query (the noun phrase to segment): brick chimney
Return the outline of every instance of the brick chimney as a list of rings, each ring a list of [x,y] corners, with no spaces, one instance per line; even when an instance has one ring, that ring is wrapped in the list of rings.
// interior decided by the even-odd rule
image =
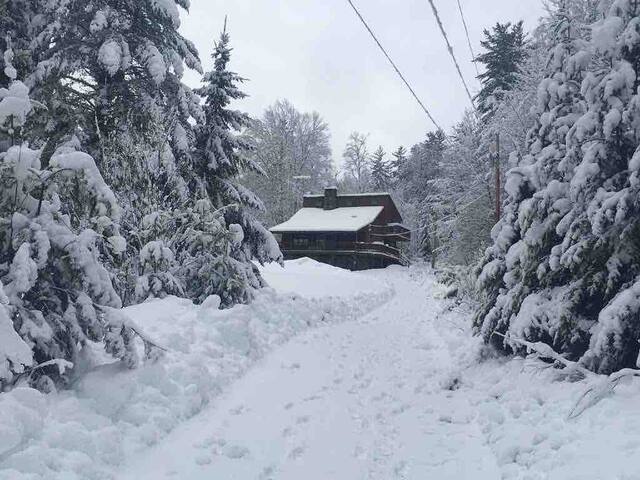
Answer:
[[[326,187],[324,190],[324,197],[323,208],[326,210],[331,210],[337,208],[337,187],[331,186],[333,187]]]

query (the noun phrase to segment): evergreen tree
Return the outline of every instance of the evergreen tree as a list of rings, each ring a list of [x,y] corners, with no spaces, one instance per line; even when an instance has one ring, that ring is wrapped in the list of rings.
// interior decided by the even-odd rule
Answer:
[[[413,254],[431,258],[438,243],[435,237],[438,212],[433,201],[434,190],[431,183],[439,176],[445,148],[445,134],[441,131],[428,132],[425,140],[413,146],[408,156],[397,173],[396,190],[396,196],[402,206],[405,219],[411,229],[420,232],[411,238],[411,249]]]
[[[538,122],[531,133],[530,154],[510,173],[507,185],[509,201],[504,219],[495,230],[494,245],[488,251],[479,281],[487,300],[476,319],[478,331],[501,347],[517,350],[518,346],[509,337],[545,342],[595,371],[606,372],[635,364],[638,354],[637,338],[640,334],[640,212],[638,182],[640,134],[637,121],[640,117],[638,91],[638,66],[640,62],[640,38],[637,34],[637,18],[640,13],[638,2],[615,2],[600,15],[573,2],[558,2],[554,21],[559,37],[551,59],[549,76],[540,84]],[[508,336],[504,343],[492,334],[497,331]],[[590,28],[584,27],[600,17]]]
[[[491,173],[491,165],[483,155],[479,154],[482,138],[481,125],[474,112],[468,111],[461,122],[454,126],[436,175],[429,183],[429,191],[428,200],[432,208],[437,214],[433,235],[439,245],[440,258],[450,264],[470,266],[476,264],[479,257],[490,241],[490,231],[495,222],[491,193],[493,180]]]
[[[177,207],[189,199],[193,173],[191,153],[194,140],[193,124],[203,119],[198,97],[180,81],[186,66],[201,72],[196,48],[178,33],[180,8],[186,8],[189,3],[182,0],[113,2],[106,0],[87,2],[76,0],[18,0],[10,2],[1,22],[8,27],[9,38],[18,49],[16,67],[32,88],[32,99],[45,106],[24,125],[32,146],[42,148],[41,162],[44,169],[55,150],[75,135],[83,149],[93,157],[105,180],[113,190],[123,210],[121,221],[129,249],[121,256],[108,259],[107,265],[116,282],[116,288],[126,302],[132,302],[141,245],[135,234],[142,217],[149,212]]]
[[[47,157],[65,137],[82,129],[82,145],[102,166],[104,141],[109,133],[146,132],[149,123],[161,119],[166,123],[167,140],[176,156],[188,156],[184,150],[184,133],[191,130],[189,119],[199,117],[197,98],[180,81],[185,66],[201,71],[196,48],[177,32],[180,22],[178,8],[188,5],[182,0],[159,2],[141,2],[129,0],[115,4],[107,0],[88,2],[76,0],[33,1],[36,6],[32,18],[23,18],[40,48],[29,50],[31,70],[26,73],[34,98],[47,106],[46,115],[39,116],[30,133],[34,141],[44,144],[43,159],[46,167]],[[190,171],[187,160],[181,173]],[[115,185],[117,193],[127,186]]]
[[[371,180],[372,188],[377,191],[386,191],[390,185],[392,174],[391,176],[390,167],[385,158],[386,154],[382,146],[379,146],[372,155],[371,160]]]
[[[392,154],[393,158],[390,164],[390,169],[393,179],[396,180],[399,173],[401,169],[407,158],[407,152],[403,145],[399,147]]]
[[[438,175],[439,169],[445,149],[445,143],[446,137],[443,131],[437,131],[435,132],[428,132],[424,141],[417,144],[412,147],[409,155],[399,172],[399,178],[402,183],[405,196],[417,203],[423,200],[428,192],[428,183]]]
[[[526,57],[526,50],[525,35],[523,29],[523,22],[521,21],[514,25],[510,23],[502,24],[498,22],[491,31],[484,29],[484,39],[480,42],[486,52],[477,56],[476,61],[484,64],[486,70],[477,77],[481,80],[482,87],[476,98],[479,111],[485,114],[491,113],[500,100],[504,92],[510,90],[516,82],[518,71]]]
[[[251,215],[251,210],[263,211],[264,207],[258,196],[239,183],[241,175],[252,172],[259,174],[264,173],[251,155],[253,147],[247,138],[241,135],[243,129],[249,126],[250,120],[246,114],[229,108],[230,102],[247,96],[237,86],[244,81],[240,76],[228,70],[231,52],[226,24],[213,53],[214,69],[204,75],[202,88],[196,91],[204,98],[204,121],[197,129],[196,153],[194,165],[195,191],[211,203],[203,210],[205,202],[196,207],[195,211],[199,215],[215,216],[211,208],[222,210],[225,226],[228,230],[233,224],[236,232],[228,232],[230,236],[239,235],[239,240],[231,242],[233,246],[229,252],[223,249],[215,263],[219,264],[224,258],[231,262],[217,275],[225,280],[214,282],[221,287],[204,290],[222,296],[224,305],[230,305],[233,300],[246,302],[250,297],[250,288],[263,286],[263,282],[252,260],[262,262],[282,259],[274,237]],[[220,291],[230,285],[226,277],[227,273],[243,285],[232,285],[233,292]],[[235,291],[240,288],[248,289],[243,294]],[[214,221],[214,217],[200,220],[206,222]],[[196,298],[202,301],[203,294],[199,293]],[[212,282],[215,277],[208,276]]]

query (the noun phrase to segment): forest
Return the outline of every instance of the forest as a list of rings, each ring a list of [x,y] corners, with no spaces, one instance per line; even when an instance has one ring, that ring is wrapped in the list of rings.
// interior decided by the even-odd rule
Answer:
[[[500,465],[513,464],[534,474],[550,453],[529,454],[552,435],[539,434],[528,447],[501,447],[492,432],[515,423],[513,438],[527,438],[518,422],[523,408],[512,397],[528,381],[524,367],[534,360],[537,371],[554,371],[550,384],[562,379],[585,388],[573,394],[570,418],[577,417],[624,384],[629,399],[640,367],[640,0],[546,0],[544,14],[534,26],[517,19],[486,26],[473,59],[480,88],[468,95],[468,107],[454,124],[443,129],[431,118],[421,139],[391,148],[356,124],[340,152],[332,148],[331,126],[320,111],[299,109],[282,90],[258,116],[243,113],[249,72],[234,72],[233,28],[221,13],[211,33],[210,51],[200,52],[180,28],[190,0],[0,0],[0,388],[0,478],[51,478],[63,450],[71,478],[112,479],[112,467],[130,459],[122,439],[136,443],[135,453],[160,441],[180,423],[196,415],[268,352],[309,327],[327,329],[335,321],[367,319],[343,336],[339,330],[309,338],[300,351],[315,352],[309,345],[322,345],[335,372],[349,366],[350,395],[377,384],[364,375],[403,367],[403,381],[389,386],[398,373],[392,370],[375,400],[387,401],[386,392],[410,387],[404,402],[379,411],[360,397],[349,418],[366,430],[359,408],[371,408],[371,423],[410,410],[417,395],[436,404],[433,425],[474,425],[486,438]],[[412,235],[403,252],[413,266],[361,274],[298,260],[286,262],[269,228],[290,218],[301,207],[303,194],[320,192],[329,185],[344,193],[389,192]],[[406,460],[387,465],[388,423],[382,422],[370,457],[361,445],[347,445],[357,459],[375,458],[366,478],[405,478]],[[277,356],[279,364],[262,374],[269,379],[322,362],[306,356],[307,364]],[[244,450],[210,438],[201,444],[232,460],[257,460]],[[534,425],[542,417],[526,417],[546,403],[534,394],[523,415]],[[41,464],[30,464],[29,447],[37,459],[61,438],[66,440]],[[255,464],[260,478],[299,478],[274,475],[277,469]],[[504,400],[509,420],[481,402]],[[282,457],[294,464],[306,451],[303,443]],[[460,390],[468,401],[457,412],[447,413]],[[83,437],[93,447],[76,465],[72,452],[85,447]],[[434,3],[429,1],[452,57],[456,61]],[[498,391],[496,372],[515,383]],[[65,423],[78,408],[85,416],[72,427]],[[504,466],[501,478],[553,478],[521,476]],[[292,436],[293,427],[276,426],[278,438]],[[422,368],[433,380],[413,384]],[[185,80],[188,71],[201,79],[196,88]],[[320,378],[328,372],[318,368],[303,378]],[[607,410],[589,427],[616,416]],[[203,68],[202,55],[210,55],[212,68]],[[343,376],[325,382],[339,389]],[[228,405],[239,416],[251,409]],[[380,322],[398,317],[403,327]],[[321,399],[320,393],[304,392],[304,398]],[[298,416],[296,429],[313,416]],[[197,456],[199,466],[216,463]]]

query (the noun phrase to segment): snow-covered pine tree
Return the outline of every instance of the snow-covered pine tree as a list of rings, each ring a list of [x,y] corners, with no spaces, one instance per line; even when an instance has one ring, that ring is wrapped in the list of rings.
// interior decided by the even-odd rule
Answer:
[[[109,132],[146,131],[149,122],[162,118],[166,123],[167,136],[176,157],[185,150],[185,136],[191,131],[189,118],[199,116],[198,99],[180,80],[186,66],[201,72],[197,51],[193,45],[179,34],[179,7],[186,8],[189,3],[183,0],[149,1],[128,0],[115,3],[108,0],[98,0],[87,3],[79,0],[55,0],[46,6],[43,23],[50,22],[45,32],[51,42],[48,48],[40,53],[35,70],[29,73],[35,99],[47,103],[49,114],[41,123],[50,123],[40,133],[51,149],[57,141],[80,125],[84,132],[83,145],[98,161],[100,167],[102,162],[102,143]],[[184,165],[184,172],[189,171],[189,165]]]
[[[607,372],[635,364],[638,353],[639,322],[640,226],[637,149],[640,142],[639,124],[638,67],[640,60],[640,33],[637,21],[640,5],[632,0],[616,0],[603,13],[603,17],[588,30],[583,27],[597,18],[594,9],[585,9],[584,2],[557,2],[555,15],[558,44],[552,55],[549,76],[539,85],[539,120],[531,133],[530,153],[509,175],[507,186],[509,200],[503,221],[494,230],[494,245],[487,252],[479,283],[488,299],[476,318],[476,326],[486,339],[517,351],[518,347],[508,336],[545,342],[596,371]],[[507,335],[504,343],[494,332]]]
[[[577,305],[577,313],[594,323],[588,350],[582,360],[592,370],[605,372],[636,365],[640,345],[640,225],[640,4],[637,0],[615,0],[591,28],[592,67],[580,86],[587,110],[567,135],[567,149],[581,151],[581,162],[575,166],[569,185],[569,198],[571,209],[557,228],[564,240],[551,251],[550,267],[560,271],[571,272],[574,279],[581,279],[588,291],[584,304]],[[569,162],[564,168],[574,166]]]
[[[424,141],[412,146],[409,155],[399,170],[396,186],[396,190],[405,214],[405,218],[411,229],[420,232],[412,236],[411,245],[412,253],[423,257],[431,257],[439,242],[436,236],[436,224],[438,216],[431,197],[434,192],[430,183],[438,176],[445,149],[445,134],[441,131],[428,132]]]
[[[488,174],[491,167],[485,156],[479,154],[482,137],[482,126],[474,112],[468,110],[461,121],[453,127],[447,147],[443,153],[437,173],[429,183],[429,202],[434,210],[438,212],[435,227],[435,233],[439,243],[440,258],[449,264],[470,266],[475,264],[490,241],[490,230],[494,223],[494,214],[491,193],[493,178]]]
[[[26,41],[27,35],[26,28],[28,24],[28,19],[32,14],[29,3],[25,1],[17,0],[10,5],[5,1],[0,7],[0,46],[0,52],[11,52],[12,57],[16,51],[21,49],[18,45]],[[0,85],[8,85],[13,79],[4,72],[4,69],[0,69]],[[12,66],[16,71],[16,75],[24,73],[18,69],[20,62],[20,58],[13,58],[11,62]],[[20,78],[25,78],[21,75]]]
[[[546,293],[547,300],[551,301],[555,275],[548,266],[551,249],[560,241],[555,228],[567,211],[566,194],[567,185],[560,168],[560,163],[579,152],[567,152],[566,135],[582,113],[580,84],[584,76],[586,46],[582,37],[584,32],[578,20],[567,7],[567,2],[558,2],[548,22],[551,44],[555,44],[550,56],[546,78],[539,85],[535,110],[536,123],[529,133],[528,151],[517,167],[508,172],[506,185],[507,197],[503,217],[492,231],[493,245],[486,251],[478,283],[485,300],[475,319],[475,326],[485,339],[502,348],[518,348],[493,332],[503,334],[510,330],[512,320],[521,310],[524,300],[536,289],[542,289],[541,281],[552,289]],[[509,331],[510,334],[548,342],[554,346],[557,340],[564,342],[568,336],[564,334],[558,335],[546,325],[538,329],[532,329],[521,321],[528,331]],[[547,323],[551,320],[542,320],[543,313],[525,308],[520,318],[526,315],[539,315],[538,323]],[[563,312],[554,312],[557,317]],[[554,295],[563,293],[555,290]]]
[[[6,50],[4,56],[4,74],[12,80],[8,89],[0,88],[0,124],[10,127],[14,145],[0,155],[0,287],[0,389],[26,375],[31,383],[46,391],[53,390],[55,380],[64,380],[65,368],[76,360],[80,351],[88,341],[103,343],[107,351],[132,366],[137,362],[133,341],[134,332],[117,310],[121,305],[120,299],[113,288],[109,274],[101,263],[100,252],[111,250],[120,253],[124,247],[118,228],[119,208],[113,193],[104,181],[91,157],[79,149],[79,142],[73,138],[56,149],[44,168],[41,161],[42,151],[29,148],[20,130],[32,108],[28,88],[16,79],[16,71],[11,65],[12,51]]]
[[[251,290],[265,284],[252,260],[261,262],[279,261],[283,257],[272,234],[252,215],[251,211],[262,211],[264,207],[260,199],[240,182],[241,176],[251,172],[259,174],[263,172],[251,155],[253,146],[248,137],[242,135],[244,130],[250,123],[250,119],[246,114],[230,108],[230,102],[247,97],[238,87],[245,79],[228,69],[231,53],[226,24],[213,52],[214,69],[204,75],[202,87],[196,92],[204,98],[204,111],[203,122],[197,128],[196,152],[193,167],[193,189],[201,199],[190,212],[199,218],[198,224],[204,226],[199,230],[211,240],[220,235],[231,238],[230,249],[215,250],[214,244],[198,250],[201,254],[215,257],[211,265],[201,267],[214,269],[218,278],[211,274],[198,283],[214,282],[209,286],[200,287],[195,299],[202,302],[207,294],[217,294],[222,298],[224,306],[250,300]],[[214,210],[219,210],[223,223],[221,227],[215,226],[216,233],[209,231],[208,225],[218,222]],[[225,267],[220,263],[225,261],[229,263]]]
[[[172,209],[190,199],[188,186],[192,168],[191,153],[195,135],[193,129],[194,121],[202,121],[201,99],[180,81],[186,67],[202,72],[195,46],[179,34],[179,8],[188,8],[188,0],[128,0],[121,2],[102,0],[87,2],[76,0],[16,0],[9,3],[3,22],[15,44],[20,45],[18,71],[24,73],[32,98],[46,106],[38,115],[32,117],[26,128],[32,146],[43,147],[42,162],[44,168],[57,147],[71,135],[76,135],[84,150],[94,158],[105,180],[114,191],[123,209],[122,226],[130,249],[108,265],[125,301],[132,302],[136,275],[135,268],[141,247],[134,233],[143,216],[151,211]]]
[[[381,145],[374,152],[371,157],[370,167],[371,169],[371,185],[374,190],[379,191],[386,191],[390,184],[392,176],[389,165],[385,158],[386,153]]]

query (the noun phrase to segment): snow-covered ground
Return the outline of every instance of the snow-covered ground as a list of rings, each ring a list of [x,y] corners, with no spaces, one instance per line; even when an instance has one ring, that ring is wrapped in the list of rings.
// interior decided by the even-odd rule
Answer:
[[[46,397],[27,388],[0,395],[0,479],[37,479],[316,479],[321,480],[394,479],[555,479],[640,480],[640,381],[630,381],[572,421],[566,417],[587,386],[585,382],[553,382],[554,372],[533,360],[492,358],[469,332],[469,313],[441,298],[445,288],[437,283],[426,268],[394,268],[355,274],[304,259],[287,263],[285,270],[270,265],[263,271],[273,287],[261,293],[254,304],[221,311],[172,298],[129,308],[128,313],[151,335],[170,350],[161,361],[130,372],[113,365],[98,366],[80,378],[71,391]]]
[[[159,442],[177,426],[200,412],[235,380],[267,353],[302,331],[325,324],[354,320],[388,300],[394,294],[391,286],[385,282],[304,260],[289,264],[286,271],[302,268],[314,274],[300,277],[300,295],[277,279],[284,274],[280,266],[266,268],[265,275],[276,285],[282,285],[280,292],[270,287],[262,290],[251,305],[241,305],[228,310],[218,310],[215,300],[196,307],[190,301],[173,297],[126,308],[125,312],[153,339],[168,350],[160,361],[130,371],[98,351],[87,361],[70,390],[47,396],[29,388],[19,388],[0,395],[0,480],[111,479],[114,471],[142,451]],[[308,289],[304,283],[315,280],[317,295]]]

